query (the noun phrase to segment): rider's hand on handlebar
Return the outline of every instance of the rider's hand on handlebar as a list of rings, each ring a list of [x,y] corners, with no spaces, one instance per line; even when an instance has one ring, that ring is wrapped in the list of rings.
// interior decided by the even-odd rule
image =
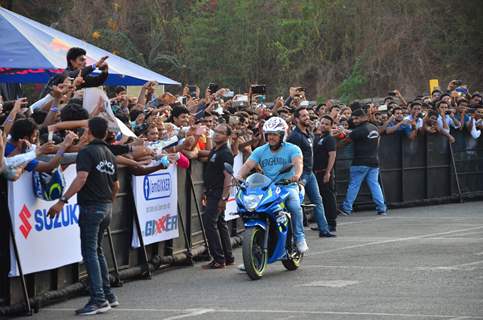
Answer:
[[[299,182],[300,178],[301,177],[293,176],[290,180],[293,182]]]

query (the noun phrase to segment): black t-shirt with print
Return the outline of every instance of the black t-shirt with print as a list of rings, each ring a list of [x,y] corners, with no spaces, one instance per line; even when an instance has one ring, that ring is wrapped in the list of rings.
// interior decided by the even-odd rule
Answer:
[[[379,165],[378,153],[379,141],[380,136],[377,127],[369,122],[364,122],[366,123],[361,124],[353,129],[349,136],[353,143],[354,149],[354,154],[352,164],[354,166],[359,166],[378,167]]]
[[[78,192],[77,201],[79,205],[87,205],[99,203],[112,203],[112,194],[114,182],[118,180],[117,176],[118,172],[114,155],[104,141],[96,139],[94,140],[79,152],[76,160],[77,172],[82,171],[87,171],[89,174],[86,182],[82,189]]]
[[[233,154],[226,144],[217,150],[214,147],[211,151],[208,157],[208,162],[205,168],[204,173],[204,184],[206,188],[206,194],[212,196],[220,197],[222,195],[224,183],[225,176],[224,175],[224,163],[226,162],[233,166],[234,160]]]
[[[327,168],[329,156],[329,152],[336,151],[336,140],[330,134],[326,134],[315,139],[314,146],[314,171],[318,172],[323,171]]]

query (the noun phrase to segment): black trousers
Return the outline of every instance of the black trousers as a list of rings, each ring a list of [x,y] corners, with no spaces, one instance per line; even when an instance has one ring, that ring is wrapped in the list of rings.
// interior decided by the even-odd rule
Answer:
[[[233,258],[230,236],[227,223],[224,218],[224,212],[220,212],[218,208],[218,203],[221,197],[208,195],[206,205],[203,216],[203,222],[210,252],[211,255],[216,262],[225,263],[225,260],[232,260]]]
[[[335,179],[333,174],[331,175],[328,183],[324,183],[323,180],[324,172],[316,173],[317,180],[320,192],[323,200],[324,210],[328,225],[336,229],[337,209],[336,197],[335,188]]]

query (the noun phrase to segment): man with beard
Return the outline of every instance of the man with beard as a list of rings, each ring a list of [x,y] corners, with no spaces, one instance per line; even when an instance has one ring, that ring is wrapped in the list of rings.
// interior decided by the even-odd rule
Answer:
[[[318,227],[320,237],[332,237],[336,236],[330,233],[327,221],[325,216],[324,207],[315,175],[313,172],[313,146],[314,136],[309,130],[310,122],[311,122],[308,110],[304,107],[300,107],[294,111],[294,118],[296,123],[296,127],[286,141],[296,145],[301,149],[303,156],[303,172],[301,178],[302,183],[305,185],[306,194],[310,201],[315,205],[314,214]]]

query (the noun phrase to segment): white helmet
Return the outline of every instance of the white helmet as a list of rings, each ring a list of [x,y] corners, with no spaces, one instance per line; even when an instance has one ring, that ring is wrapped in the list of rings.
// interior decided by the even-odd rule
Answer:
[[[264,123],[263,127],[263,131],[264,135],[271,133],[279,134],[282,138],[282,140],[283,140],[287,131],[288,127],[287,123],[282,118],[278,117],[271,117]]]

